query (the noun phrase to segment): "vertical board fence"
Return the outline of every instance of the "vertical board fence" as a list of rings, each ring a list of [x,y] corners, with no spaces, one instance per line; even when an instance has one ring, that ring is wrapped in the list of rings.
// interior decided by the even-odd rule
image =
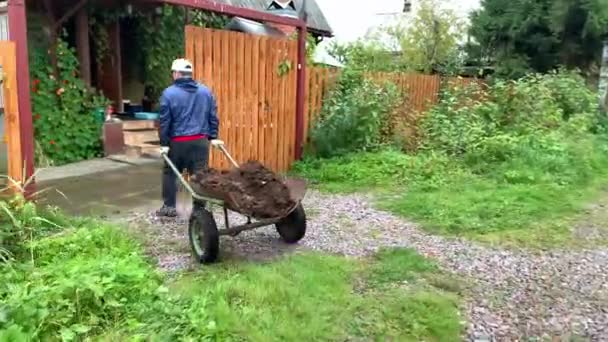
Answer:
[[[292,40],[271,38],[234,32],[186,26],[186,57],[194,63],[195,79],[210,87],[216,96],[220,121],[220,136],[226,143],[229,150],[238,163],[242,163],[251,160],[257,160],[277,172],[284,172],[288,170],[295,158],[296,80],[297,42]],[[212,151],[210,159],[210,166],[223,169],[231,167],[226,160],[218,151]]]
[[[404,97],[405,101],[393,114],[393,124],[398,131],[407,136],[416,136],[419,120],[425,112],[438,103],[440,91],[444,87],[466,86],[472,83],[483,85],[483,81],[475,78],[443,77],[436,75],[429,75],[410,73],[371,72],[366,74],[367,78],[377,83],[389,81],[396,85],[399,91]],[[309,69],[307,91],[307,106],[305,124],[307,137],[312,124],[321,111],[323,104],[323,99],[336,81],[340,72],[334,68],[326,68],[314,67]]]
[[[210,87],[216,96],[220,121],[220,135],[235,158],[240,164],[249,160],[257,160],[277,172],[286,172],[295,160],[296,84],[297,41],[273,38],[235,32],[186,26],[186,57],[194,63],[195,79]],[[369,73],[365,76],[376,82],[392,81],[404,96],[405,102],[392,114],[399,131],[408,136],[416,136],[418,119],[439,100],[440,89],[445,86],[464,85],[474,82],[482,83],[477,79],[444,78],[434,75],[399,73]],[[338,68],[310,67],[307,74],[304,128],[304,137],[308,137],[311,126],[321,111],[324,98],[338,79],[339,73]],[[212,151],[209,162],[212,167],[225,169],[230,167],[229,162],[217,151]]]

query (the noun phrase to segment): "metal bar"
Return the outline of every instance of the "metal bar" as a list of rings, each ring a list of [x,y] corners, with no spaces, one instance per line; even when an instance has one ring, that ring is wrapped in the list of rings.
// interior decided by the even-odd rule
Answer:
[[[184,6],[193,8],[206,10],[223,14],[241,17],[253,20],[263,21],[272,23],[297,27],[306,26],[306,22],[299,19],[284,17],[247,8],[229,5],[224,3],[212,0],[154,0],[155,2],[159,2],[176,5]]]
[[[246,224],[226,229],[219,230],[219,236],[236,236],[241,233],[245,231],[253,230],[259,228],[275,224],[281,220],[279,219],[267,219],[269,220],[264,220],[249,224]]]
[[[231,163],[235,168],[239,168],[239,165],[233,158],[222,143],[216,147],[229,159],[229,160]]]
[[[296,120],[295,149],[295,159],[300,160],[303,154],[304,134],[305,97],[306,77],[306,52],[307,30],[306,26],[298,28],[298,59],[297,82],[296,107]],[[306,18],[306,12],[303,17]]]
[[[224,205],[223,201],[199,195],[193,190],[189,183],[185,180],[172,161],[168,157],[166,153],[161,153],[161,155],[165,161],[173,171],[180,182],[189,193],[196,199],[202,201],[206,201],[211,203],[220,205]]]
[[[30,76],[29,67],[26,12],[25,0],[8,0],[9,34],[10,40],[14,41],[16,45],[16,60],[18,73],[17,76],[17,86],[20,122],[21,157],[24,162],[24,171],[25,181],[29,180],[25,193],[26,197],[33,195],[35,191],[35,182],[33,178],[34,172],[34,136],[32,118],[32,112],[30,98]]]
[[[229,217],[228,210],[225,205],[223,208],[225,224],[226,229],[230,229]]]

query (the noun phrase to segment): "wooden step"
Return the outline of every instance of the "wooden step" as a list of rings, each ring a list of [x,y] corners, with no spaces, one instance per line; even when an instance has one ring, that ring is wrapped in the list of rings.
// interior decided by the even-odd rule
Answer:
[[[123,122],[122,120],[124,130],[136,130],[149,129],[153,129],[157,130],[158,128],[158,121],[156,120],[124,120]]]
[[[130,145],[126,147],[126,155],[130,158],[148,157],[149,158],[161,158],[160,153],[160,145],[150,144],[139,144],[137,145]]]
[[[140,130],[123,130],[125,145],[138,145],[148,143],[159,142],[159,136],[157,130],[144,129]]]

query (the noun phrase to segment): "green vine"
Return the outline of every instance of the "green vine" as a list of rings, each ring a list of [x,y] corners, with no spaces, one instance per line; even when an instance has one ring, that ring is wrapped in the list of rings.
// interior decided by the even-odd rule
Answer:
[[[190,24],[201,27],[208,28],[220,29],[225,27],[229,22],[230,18],[224,15],[218,14],[217,13],[200,10],[192,10],[190,13],[191,17]]]
[[[50,159],[54,165],[58,165],[93,158],[99,156],[101,151],[101,124],[97,122],[94,114],[97,109],[105,107],[109,102],[106,98],[89,89],[78,76],[79,63],[74,50],[70,48],[64,40],[59,39],[57,45],[58,70],[59,78],[52,76],[53,69],[50,64],[48,52],[39,48],[31,50],[31,65],[33,120],[35,131],[35,138],[39,149],[36,154],[40,158]]]

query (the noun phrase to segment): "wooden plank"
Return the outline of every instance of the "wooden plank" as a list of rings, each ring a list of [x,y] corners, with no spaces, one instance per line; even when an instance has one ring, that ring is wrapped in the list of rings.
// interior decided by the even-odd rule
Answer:
[[[253,110],[253,96],[254,90],[252,86],[252,71],[253,67],[252,63],[253,57],[253,52],[254,36],[252,35],[245,36],[243,54],[244,52],[244,61],[243,65],[244,69],[244,86],[243,88],[245,93],[243,97],[244,105],[243,115],[244,137],[244,154],[243,158],[245,161],[254,159],[252,155],[252,138],[254,129],[252,124]]]
[[[310,104],[311,97],[310,86],[310,76],[312,67],[307,67],[306,71],[305,80],[305,86],[304,121],[304,130],[303,135],[304,139],[304,143],[309,143],[309,132],[311,123]]]
[[[203,53],[204,53],[204,30],[200,28],[196,28],[193,32],[194,34],[195,58],[193,62],[194,66],[199,66],[194,68],[194,78],[199,81],[203,81],[203,72],[205,61]]]
[[[236,160],[240,163],[246,162],[245,155],[245,141],[246,129],[244,126],[244,116],[245,106],[244,99],[246,92],[245,88],[244,57],[244,42],[245,34],[241,33],[236,33],[236,41],[237,45],[235,50],[236,56],[236,85],[234,102],[235,100],[235,119],[238,129],[235,134],[236,138],[235,152]]]
[[[214,85],[214,81],[212,72],[213,68],[213,36],[215,32],[209,29],[203,29],[202,46],[202,53],[204,61],[204,68],[202,71],[202,83],[206,84],[209,88],[213,89]]]
[[[194,64],[195,64],[194,55],[194,43],[195,41],[193,35],[194,35],[193,30],[195,30],[195,28],[191,26],[186,26],[185,29],[185,51],[186,59],[190,60]]]
[[[313,77],[311,81],[312,85],[311,91],[313,94],[312,111],[311,115],[312,114],[311,118],[314,122],[319,114],[320,108],[319,103],[320,105],[321,90],[319,86],[319,70],[320,69],[316,68],[314,69],[313,70],[312,77]]]
[[[271,153],[273,157],[273,168],[275,172],[279,172],[280,165],[279,162],[279,144],[281,143],[279,140],[279,129],[278,125],[280,113],[281,80],[278,71],[281,60],[280,50],[281,48],[281,40],[277,39],[274,42],[272,70],[272,86],[273,90],[272,99],[272,117],[271,121],[272,135]]]
[[[259,89],[258,106],[258,150],[259,160],[263,162],[264,165],[268,167],[268,161],[266,155],[267,150],[266,147],[266,122],[268,114],[268,95],[267,82],[269,41],[267,37],[260,37],[260,44],[259,67],[258,85]]]
[[[260,66],[261,60],[260,41],[260,37],[256,35],[257,36],[252,37],[251,66],[251,101],[250,108],[252,109],[251,118],[251,128],[252,132],[251,141],[251,157],[256,160],[261,160],[258,147],[259,131],[260,89],[260,85],[259,81],[260,77]]]
[[[229,150],[237,162],[239,161],[237,154],[238,146],[236,130],[238,129],[236,119],[236,114],[237,108],[235,100],[237,84],[237,71],[236,67],[237,61],[237,51],[236,53],[237,43],[235,33],[231,32],[227,32],[228,48],[227,56],[228,60],[226,65],[227,69],[227,79],[229,83],[225,96],[227,103],[227,114],[226,114],[228,129],[227,145]]]
[[[18,104],[17,81],[16,56],[16,47],[14,42],[4,41],[0,41],[0,63],[2,66],[3,76],[2,74],[3,81],[2,85],[5,110],[4,117],[4,137],[0,137],[7,143],[7,172],[9,177],[16,182],[23,184],[23,183],[28,180],[24,179],[25,173],[22,155],[19,106]]]
[[[213,91],[215,96],[218,109],[218,114],[220,123],[219,132],[218,134],[220,139],[224,139],[226,132],[225,124],[223,124],[223,113],[225,105],[223,102],[224,96],[224,86],[225,80],[223,77],[222,48],[222,40],[221,31],[213,31],[212,38],[213,49],[212,54],[213,66],[211,74],[211,78],[213,78]],[[223,159],[217,150],[213,149],[211,156],[215,163],[216,163],[223,167]],[[219,159],[219,163],[215,161]]]
[[[288,111],[289,115],[286,121],[285,129],[287,133],[286,142],[286,146],[288,147],[286,171],[290,169],[295,160],[296,144],[296,127],[297,105],[296,101],[297,95],[297,43],[294,41],[290,41],[288,45],[288,53],[292,62],[293,67],[289,74],[287,98],[288,100]]]
[[[278,99],[278,107],[279,109],[277,115],[276,127],[277,155],[277,170],[281,172],[285,171],[285,162],[286,164],[285,154],[287,153],[285,149],[286,145],[286,139],[284,126],[286,118],[288,114],[286,106],[286,98],[285,94],[287,90],[287,82],[288,76],[283,70],[280,74],[277,68],[277,75],[279,84]],[[286,40],[280,40],[278,44],[279,60],[279,66],[289,62],[287,52]]]

